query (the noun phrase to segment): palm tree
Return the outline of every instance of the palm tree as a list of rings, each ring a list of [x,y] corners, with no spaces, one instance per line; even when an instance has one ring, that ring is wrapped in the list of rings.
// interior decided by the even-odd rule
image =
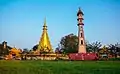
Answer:
[[[116,43],[117,44],[111,44],[107,45],[109,46],[109,53],[116,58],[118,57],[116,56],[120,54],[120,44]]]
[[[101,42],[95,41],[97,42],[90,43],[92,44],[88,43],[86,44],[86,48],[88,52],[92,52],[97,53],[101,46],[102,46]]]

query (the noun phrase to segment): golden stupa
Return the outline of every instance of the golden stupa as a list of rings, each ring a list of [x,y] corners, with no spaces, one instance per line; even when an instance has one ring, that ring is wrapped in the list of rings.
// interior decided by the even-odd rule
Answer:
[[[46,18],[44,21],[43,31],[39,42],[38,49],[38,51],[43,52],[50,52],[48,53],[52,52],[53,52],[53,51],[49,38],[47,31]]]

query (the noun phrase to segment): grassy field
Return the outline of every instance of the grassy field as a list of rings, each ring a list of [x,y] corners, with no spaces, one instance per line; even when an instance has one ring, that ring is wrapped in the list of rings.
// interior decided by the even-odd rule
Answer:
[[[20,61],[16,60],[10,61],[0,60],[0,74],[120,74],[120,61],[31,61],[33,60],[29,61]]]

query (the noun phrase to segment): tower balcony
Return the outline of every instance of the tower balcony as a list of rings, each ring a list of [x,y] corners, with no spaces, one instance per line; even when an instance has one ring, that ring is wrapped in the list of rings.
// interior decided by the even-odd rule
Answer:
[[[82,18],[78,18],[77,21],[81,20],[85,20]]]
[[[78,23],[77,25],[79,26],[80,25],[84,25],[84,23]]]

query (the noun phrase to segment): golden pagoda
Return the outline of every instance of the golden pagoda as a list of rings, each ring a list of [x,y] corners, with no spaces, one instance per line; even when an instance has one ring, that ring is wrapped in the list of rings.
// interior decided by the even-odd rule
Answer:
[[[53,52],[53,51],[49,38],[47,31],[46,20],[45,18],[44,23],[43,30],[39,43],[38,47],[38,51],[43,52]]]

